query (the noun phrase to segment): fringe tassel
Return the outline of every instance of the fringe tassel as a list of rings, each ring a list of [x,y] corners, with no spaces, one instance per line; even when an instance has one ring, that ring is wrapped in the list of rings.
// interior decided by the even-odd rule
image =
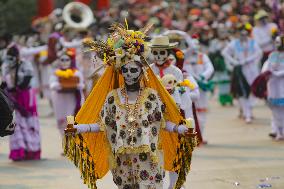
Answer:
[[[174,189],[180,189],[185,182],[186,181],[186,177],[190,170],[191,161],[192,157],[192,153],[197,144],[197,142],[196,137],[192,138],[188,138],[181,136],[183,137],[179,137],[179,145],[177,149],[177,155],[175,160],[174,163],[175,170],[178,174],[178,179],[175,185]]]
[[[82,135],[78,135],[74,136],[70,135],[64,137],[63,142],[64,155],[69,159],[75,164],[75,166],[79,168],[81,174],[81,178],[83,179],[84,184],[87,184],[90,189],[97,189],[96,182],[97,178],[95,168],[95,164],[92,159],[90,155],[89,151],[85,143],[84,143]]]

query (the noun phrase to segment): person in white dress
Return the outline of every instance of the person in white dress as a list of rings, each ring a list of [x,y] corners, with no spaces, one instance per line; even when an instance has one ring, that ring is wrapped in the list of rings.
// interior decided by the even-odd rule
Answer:
[[[105,61],[109,60],[104,74],[89,96],[86,102],[76,117],[76,121],[78,124],[71,128],[72,132],[78,134],[82,140],[87,137],[93,134],[89,132],[96,132],[95,136],[103,135],[106,138],[98,140],[102,145],[105,140],[109,147],[109,153],[103,157],[109,156],[109,161],[114,163],[106,169],[111,170],[113,177],[115,183],[119,189],[130,189],[134,188],[147,189],[153,189],[164,188],[163,184],[164,178],[164,170],[168,170],[175,171],[171,167],[181,163],[173,161],[169,158],[176,157],[175,154],[163,157],[163,154],[175,152],[175,147],[170,147],[172,152],[169,152],[163,148],[182,143],[174,135],[177,140],[164,141],[173,132],[177,132],[182,135],[189,132],[185,122],[173,101],[159,81],[147,63],[145,58],[147,45],[144,41],[143,32],[139,31],[140,35],[135,35],[137,31],[123,29],[118,25],[113,25],[113,28],[118,28],[118,32],[110,35],[109,42],[113,41],[115,43],[109,43],[111,49],[101,48],[94,48],[102,60],[105,56]],[[105,168],[95,163],[96,169],[88,168],[89,170],[84,169],[82,176],[86,178],[87,173],[97,175],[96,173]],[[73,149],[76,145],[66,145],[72,160],[77,159]],[[91,141],[92,149],[97,150],[103,146],[96,146],[95,137]],[[80,121],[80,116],[87,117],[89,115],[98,117],[89,121],[85,119]],[[121,83],[117,85],[113,85],[119,78],[123,79]],[[176,123],[173,123],[173,115],[178,118]],[[71,138],[67,136],[67,144],[70,143]],[[97,156],[102,150],[94,151]],[[187,154],[184,161],[191,159]],[[82,164],[90,162],[83,159]],[[185,181],[182,177],[183,182],[176,182],[181,185]],[[170,169],[166,168],[169,162]],[[96,178],[91,178],[95,183]],[[99,156],[100,160],[105,158]],[[98,47],[101,44],[97,41]],[[93,43],[90,42],[91,49]],[[101,47],[105,47],[104,42]],[[167,131],[167,135],[162,134]],[[91,150],[87,153],[92,154]],[[94,108],[94,111],[88,112]],[[125,33],[129,34],[124,37]],[[66,131],[68,134],[68,127]]]
[[[243,117],[247,123],[252,123],[252,117],[253,97],[250,93],[250,88],[253,82],[256,78],[260,72],[259,67],[259,63],[262,57],[262,51],[257,43],[254,39],[249,36],[250,32],[250,28],[243,24],[238,26],[238,37],[230,42],[227,46],[223,49],[222,54],[225,58],[234,68],[232,78],[233,76],[231,88],[232,95],[236,98],[238,98]]]
[[[267,92],[268,98],[267,98],[269,106],[272,112],[272,122],[274,123],[270,124],[274,127],[272,129],[276,134],[276,140],[284,140],[284,85],[284,37],[283,35],[276,38],[276,42],[277,50],[272,52],[262,68],[262,72],[264,72],[269,71],[271,74],[267,84]]]
[[[159,36],[154,38],[153,38],[152,42],[150,46],[154,58],[154,62],[151,67],[155,74],[162,79],[164,86],[166,87],[178,106],[179,106],[181,112],[185,118],[193,117],[192,110],[192,101],[196,101],[199,97],[199,91],[196,82],[193,77],[188,74],[184,76],[181,69],[176,66],[178,64],[183,64],[184,59],[184,55],[182,51],[176,48],[177,43],[169,43],[169,39],[168,36]],[[169,189],[173,188],[178,176],[175,172],[169,172],[170,180],[170,184]],[[181,87],[174,86],[180,83],[182,83],[186,78],[189,84],[189,85]]]
[[[213,90],[213,87],[211,82],[210,81],[214,73],[214,68],[208,56],[200,51],[199,48],[200,50],[199,42],[195,39],[193,39],[193,43],[191,49],[192,50],[187,51],[187,53],[185,57],[185,63],[183,66],[184,74],[186,74],[192,76],[197,82],[199,86],[200,97],[199,98],[196,103],[197,112],[198,118],[199,123],[202,136],[204,136],[204,129],[205,127],[208,108],[208,92]],[[206,144],[206,141],[203,142]]]
[[[263,52],[263,57],[261,63],[263,64],[267,59],[269,55],[274,49],[275,48],[274,45],[273,39],[276,33],[277,33],[278,27],[276,24],[268,21],[268,16],[269,16],[267,12],[263,10],[259,10],[255,16],[254,15],[255,22],[256,20],[256,25],[253,29],[252,33],[254,38],[256,42],[260,47]]]
[[[64,133],[64,129],[66,124],[66,116],[76,114],[80,107],[83,102],[83,93],[82,91],[84,87],[83,79],[83,75],[79,70],[75,68],[74,61],[75,57],[68,51],[59,57],[59,67],[53,73],[50,77],[50,81],[51,97],[55,116],[57,121],[57,125],[60,132],[63,137]],[[78,78],[78,80],[74,85],[69,88],[66,88],[61,81],[64,79],[68,80],[72,78]]]

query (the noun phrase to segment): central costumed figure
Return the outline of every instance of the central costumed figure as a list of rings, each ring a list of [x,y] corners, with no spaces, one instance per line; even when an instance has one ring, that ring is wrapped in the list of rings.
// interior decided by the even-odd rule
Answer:
[[[106,42],[100,41],[86,41],[85,46],[91,50],[96,51],[98,56],[105,61],[105,72],[94,88],[83,106],[76,116],[74,125],[72,116],[67,117],[68,124],[64,146],[66,156],[70,158],[80,169],[84,182],[88,184],[90,188],[96,188],[96,180],[102,178],[110,169],[115,183],[119,189],[163,189],[165,170],[178,172],[178,179],[174,188],[179,189],[185,181],[190,168],[192,152],[195,145],[195,134],[193,130],[191,120],[184,120],[170,95],[157,78],[146,61],[148,50],[147,44],[144,40],[150,27],[146,27],[139,31],[129,30],[118,24],[114,24],[111,28],[112,32]]]

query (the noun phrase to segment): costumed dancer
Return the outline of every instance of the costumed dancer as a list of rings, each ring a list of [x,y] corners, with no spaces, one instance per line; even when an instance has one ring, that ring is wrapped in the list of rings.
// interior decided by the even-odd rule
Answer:
[[[230,93],[230,67],[228,67],[225,61],[226,61],[222,55],[221,52],[229,42],[228,39],[228,34],[227,29],[224,24],[219,24],[216,33],[217,31],[217,37],[214,39],[210,41],[209,52],[209,57],[212,62],[215,71],[213,79],[215,84],[217,84],[218,90],[219,99],[219,103],[223,106],[228,104],[233,105],[233,99],[231,94]]]
[[[9,96],[10,100],[14,103],[15,109],[15,121],[16,125],[15,132],[10,138],[10,153],[9,158],[14,161],[27,160],[31,159],[36,160],[40,159],[40,155],[41,151],[40,142],[39,122],[38,118],[36,100],[36,92],[30,88],[30,82],[33,76],[33,69],[31,63],[20,60],[20,52],[16,46],[11,46],[13,47],[8,48],[4,62],[2,66],[3,79],[7,86],[6,90],[8,91]]]
[[[184,60],[184,56],[183,52],[175,47],[178,43],[169,43],[169,39],[168,36],[158,36],[153,39],[150,46],[155,62],[151,66],[151,67],[156,75],[161,78],[164,85],[175,101],[179,108],[184,118],[193,117],[192,106],[192,102],[198,99],[199,95],[199,91],[196,82],[192,76],[188,75],[187,74],[185,82],[184,77],[180,68],[175,65],[183,65]],[[173,188],[175,183],[177,179],[177,174],[173,172],[170,172],[170,184],[169,189]],[[178,87],[174,85],[181,84],[182,82],[183,86]]]
[[[242,113],[242,117],[245,119],[246,123],[251,123],[252,121],[253,96],[250,93],[250,88],[253,82],[258,75],[260,71],[258,65],[262,57],[262,52],[259,46],[254,39],[249,37],[251,29],[251,26],[248,24],[240,24],[238,27],[238,33],[239,33],[238,37],[230,42],[225,48],[222,52],[222,54],[234,68],[233,70],[232,77],[231,90],[233,97],[238,98],[240,106],[240,109]]]
[[[25,42],[24,46],[20,47],[21,57],[22,60],[32,63],[34,72],[33,78],[31,82],[31,87],[37,90],[37,92],[40,87],[41,76],[40,71],[40,66],[39,62],[40,56],[42,53],[47,51],[47,45],[39,44],[39,38],[37,34],[35,34],[31,36],[27,36],[26,42]]]
[[[68,49],[59,57],[58,68],[53,73],[50,77],[50,84],[52,104],[57,122],[57,125],[61,135],[64,136],[64,130],[66,126],[66,116],[71,115],[76,115],[76,114],[80,108],[84,98],[82,91],[84,87],[83,74],[76,68],[75,57],[75,52],[69,49]]]
[[[55,66],[56,62],[58,59],[58,55],[59,53],[62,49],[63,48],[60,42],[60,38],[62,37],[61,31],[63,26],[62,23],[57,23],[53,25],[54,29],[54,32],[49,35],[48,40],[48,45],[47,52],[42,52],[41,57],[40,71],[41,75],[40,74],[41,79],[40,82],[40,87],[44,97],[48,99],[51,107],[52,107],[51,91],[49,87],[50,75],[51,77],[53,69],[52,66]]]
[[[199,97],[199,93],[198,89],[197,84],[194,78],[188,74],[184,76],[181,68],[183,65],[184,60],[184,56],[183,52],[176,47],[177,43],[169,43],[169,39],[168,36],[158,36],[153,39],[150,46],[154,58],[154,62],[151,67],[156,75],[161,78],[168,74],[173,75],[176,80],[176,84],[182,83],[186,86],[186,90],[190,97],[188,103],[182,103],[181,105],[183,110],[187,110],[184,113],[185,118],[192,116],[191,102],[197,100]],[[182,95],[183,98],[188,95]],[[175,100],[178,102],[178,99]]]
[[[276,39],[276,44],[277,50],[272,52],[263,67],[262,72],[267,72],[267,70],[270,74],[267,85],[267,98],[269,106],[272,112],[272,122],[271,124],[273,128],[272,129],[273,133],[276,133],[276,140],[284,140],[284,84],[284,36],[282,35],[283,36],[278,36]]]
[[[75,137],[67,134],[65,148],[65,153],[75,164],[80,166],[84,180],[92,188],[96,188],[95,181],[101,178],[111,169],[114,181],[119,189],[131,188],[152,189],[158,189],[163,188],[164,170],[176,171],[180,174],[175,188],[180,188],[185,181],[187,172],[189,171],[192,149],[192,129],[187,127],[191,125],[191,121],[185,122],[180,113],[175,103],[169,94],[161,84],[146,62],[145,55],[148,49],[144,40],[146,31],[148,31],[148,27],[138,31],[129,30],[118,24],[112,26],[113,33],[110,34],[110,38],[105,42],[94,41],[86,43],[91,49],[97,52],[99,57],[105,61],[106,67],[104,74],[96,85],[81,109],[77,115],[75,120],[78,124],[72,127],[72,117],[68,117],[70,121],[66,132],[76,133]],[[187,137],[182,136],[180,141],[176,132],[182,134],[186,134]],[[186,151],[181,150],[176,148],[182,148]],[[177,152],[180,152],[177,158]]]
[[[174,75],[170,74],[165,74],[167,75],[164,75],[162,79],[161,78],[162,83],[174,100],[184,118],[192,118],[193,116],[193,112],[192,101],[190,93],[189,87],[191,88],[195,87],[190,83],[185,81],[181,83],[177,83],[177,80]],[[170,183],[168,189],[173,189],[176,182],[178,178],[178,174],[175,173],[177,172],[169,172]],[[182,189],[186,188],[183,185],[181,189]],[[198,92],[198,87],[197,90]]]
[[[201,133],[203,139],[204,139],[204,130],[206,122],[206,118],[208,109],[208,92],[213,90],[213,84],[210,80],[213,75],[214,71],[214,68],[208,56],[200,51],[199,49],[200,49],[199,43],[197,39],[193,39],[192,41],[192,45],[188,51],[185,57],[186,62],[184,63],[183,68],[184,74],[186,74],[195,77],[193,78],[197,81],[199,88],[200,96],[196,102],[197,115]],[[203,145],[204,144],[207,144],[207,141],[203,140]]]
[[[178,82],[184,81],[183,80],[183,75],[180,69],[178,68],[169,60],[170,50],[177,46],[177,43],[169,43],[169,39],[168,36],[158,36],[154,38],[153,37],[151,44],[151,49],[154,59],[154,63],[150,65],[152,69],[155,74],[161,78],[165,75],[167,74],[171,74],[175,76]]]
[[[184,62],[184,54],[181,50],[177,48],[173,48],[172,50],[171,48],[170,54],[168,58],[171,62],[174,65],[182,71],[183,75],[183,80],[177,83],[179,88],[179,92],[181,96],[181,102],[187,102],[185,103],[181,103],[181,108],[184,112],[184,116],[185,118],[189,117],[193,117],[193,114],[192,103],[198,100],[200,94],[198,85],[196,81],[192,75],[190,75],[183,70]]]
[[[274,45],[273,40],[277,34],[278,30],[277,24],[268,22],[268,16],[269,16],[267,12],[263,10],[259,10],[254,16],[254,19],[256,23],[256,26],[254,27],[252,32],[253,36],[253,37],[260,47],[262,49],[263,55],[261,62],[262,65],[267,59],[269,55],[274,49]]]

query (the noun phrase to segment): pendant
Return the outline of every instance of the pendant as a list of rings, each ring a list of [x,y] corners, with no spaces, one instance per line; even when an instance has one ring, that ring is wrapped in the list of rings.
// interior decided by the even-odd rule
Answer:
[[[135,144],[135,141],[134,143],[133,138],[130,143],[130,146],[133,148]]]
[[[134,123],[132,122],[136,121],[135,117],[131,115],[129,116],[128,117],[128,122],[130,123]]]

